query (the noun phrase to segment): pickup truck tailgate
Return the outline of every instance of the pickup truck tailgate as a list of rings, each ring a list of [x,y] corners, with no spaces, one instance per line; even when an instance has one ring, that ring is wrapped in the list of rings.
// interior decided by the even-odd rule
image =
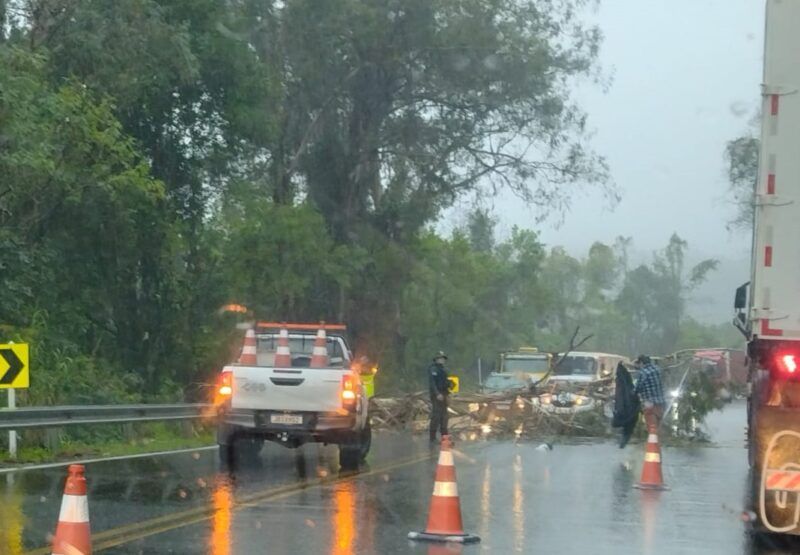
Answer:
[[[233,409],[304,411],[327,412],[337,411],[342,408],[340,393],[342,376],[348,372],[343,369],[309,368],[278,369],[267,367],[232,366],[225,369],[233,371],[233,393],[231,401]]]

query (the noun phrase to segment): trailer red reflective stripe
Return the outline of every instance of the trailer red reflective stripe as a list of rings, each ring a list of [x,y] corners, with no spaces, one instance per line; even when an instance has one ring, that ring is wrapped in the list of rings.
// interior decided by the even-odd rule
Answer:
[[[771,173],[769,173],[767,179],[767,194],[770,195],[774,195],[775,193],[775,174]]]
[[[784,473],[780,472],[776,472],[772,471],[768,476],[766,482],[766,488],[771,490],[776,489],[783,479]]]
[[[771,115],[773,116],[777,116],[778,114],[779,102],[779,95],[777,94],[772,94],[771,97]]]
[[[800,491],[800,472],[789,470],[768,470],[767,477],[765,485],[767,490],[782,491]]]
[[[783,330],[770,328],[768,319],[761,319],[761,335],[768,336],[783,336]]]
[[[770,267],[772,266],[773,252],[772,246],[766,246],[765,248],[764,259],[764,263],[765,267]]]
[[[784,487],[788,490],[792,490],[793,491],[797,490],[800,485],[800,473],[794,473],[790,478],[788,482]]]

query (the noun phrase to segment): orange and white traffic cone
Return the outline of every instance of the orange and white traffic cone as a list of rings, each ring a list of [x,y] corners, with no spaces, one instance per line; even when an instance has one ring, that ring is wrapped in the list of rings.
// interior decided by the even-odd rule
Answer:
[[[238,362],[239,364],[247,366],[257,366],[257,357],[256,355],[257,351],[255,334],[253,329],[247,329],[245,336],[243,346]]]
[[[471,543],[481,541],[478,536],[465,533],[463,528],[453,455],[449,436],[445,435],[442,438],[440,454],[436,472],[434,488],[431,500],[429,516],[426,528],[423,532],[410,532],[407,538],[415,540],[446,542]]]
[[[69,465],[59,519],[53,541],[52,555],[90,555],[92,551],[87,494],[87,487],[84,475],[84,465]]]
[[[289,337],[287,328],[282,328],[280,331],[274,361],[274,367],[281,368],[291,368],[292,365],[291,360],[291,356],[289,344]]]
[[[312,357],[310,363],[310,368],[325,368],[329,366],[329,360],[327,346],[326,332],[323,326],[318,331],[313,348]]]
[[[634,485],[635,488],[646,490],[666,490],[669,488],[664,484],[661,463],[661,453],[658,436],[658,426],[656,418],[652,411],[645,410],[645,419],[648,430],[648,436],[644,460],[640,482]]]

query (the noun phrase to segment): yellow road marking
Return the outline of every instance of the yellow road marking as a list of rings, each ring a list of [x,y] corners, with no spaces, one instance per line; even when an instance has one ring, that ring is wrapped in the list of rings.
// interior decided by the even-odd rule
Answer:
[[[217,509],[211,506],[202,506],[111,529],[92,535],[93,550],[97,552],[147,537],[212,519]],[[244,496],[233,504],[232,510],[253,506],[265,501],[279,500],[312,488],[328,486],[362,477],[366,477],[411,465],[433,458],[433,452],[426,455],[416,457],[360,473],[353,473],[333,479],[317,479],[310,481],[280,486]],[[48,546],[26,552],[25,555],[49,555],[52,549]]]

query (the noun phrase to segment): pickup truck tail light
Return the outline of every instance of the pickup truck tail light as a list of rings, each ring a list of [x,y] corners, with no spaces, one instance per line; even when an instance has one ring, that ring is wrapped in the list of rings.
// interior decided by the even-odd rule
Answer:
[[[232,394],[232,372],[229,370],[225,370],[219,375],[217,393],[222,398],[229,398]]]
[[[353,411],[356,409],[358,397],[356,387],[356,378],[352,375],[346,375],[342,377],[341,394],[342,404],[343,408]]]

